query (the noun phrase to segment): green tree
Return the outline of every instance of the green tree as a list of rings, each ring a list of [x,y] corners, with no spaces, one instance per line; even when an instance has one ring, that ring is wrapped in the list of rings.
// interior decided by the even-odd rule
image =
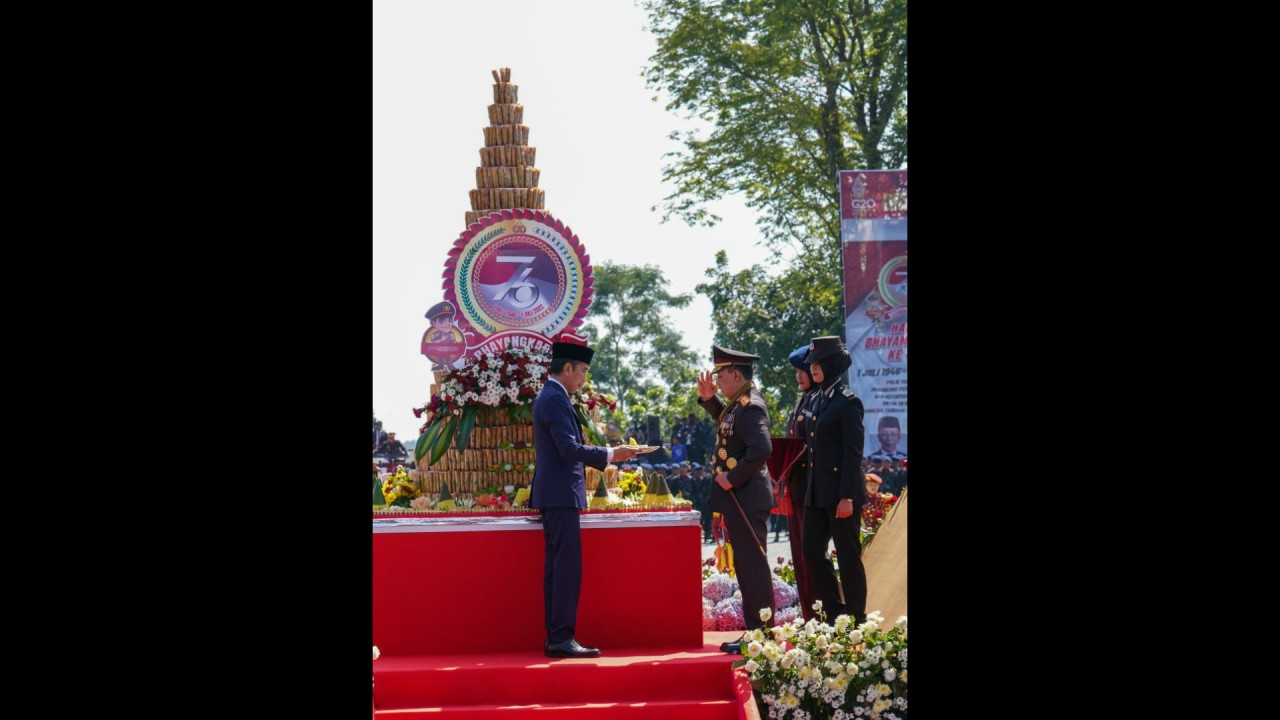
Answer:
[[[830,266],[823,262],[799,262],[772,278],[758,265],[736,273],[729,272],[727,253],[722,250],[716,253],[716,266],[706,271],[708,282],[697,285],[696,290],[710,298],[716,319],[715,343],[761,355],[753,375],[771,411],[775,434],[781,435],[781,427],[798,393],[794,370],[786,358],[799,346],[808,344],[812,337],[843,334],[840,286],[830,281]]]
[[[758,224],[772,250],[799,249],[817,238],[839,248],[837,170],[905,167],[907,160],[907,0],[724,0],[712,4],[701,0],[644,0],[658,48],[644,72],[650,87],[667,92],[671,99],[666,108],[711,124],[708,137],[697,131],[671,135],[684,145],[662,174],[676,189],[664,201],[664,220],[676,216],[692,224],[712,225],[720,219],[705,209],[705,203],[732,193],[744,193],[747,205],[761,213]]]
[[[673,388],[694,388],[696,355],[684,345],[680,333],[665,316],[668,309],[685,307],[693,299],[691,294],[671,294],[667,289],[669,283],[659,268],[649,265],[639,266],[604,263],[594,267],[594,295],[588,321],[584,327],[596,350],[591,369],[592,382],[596,387],[617,397],[622,412],[635,401],[643,401],[645,392],[660,383]]]

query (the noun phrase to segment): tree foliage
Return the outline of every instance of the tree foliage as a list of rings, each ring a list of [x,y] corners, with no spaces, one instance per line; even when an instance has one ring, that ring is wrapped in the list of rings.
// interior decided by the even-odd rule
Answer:
[[[839,246],[837,170],[894,168],[906,166],[907,72],[907,0],[644,0],[658,48],[644,72],[650,87],[667,92],[671,99],[666,107],[711,124],[709,136],[697,131],[673,134],[684,146],[664,169],[664,178],[676,188],[664,201],[664,220],[675,216],[693,224],[713,224],[719,220],[704,204],[732,193],[743,193],[748,206],[760,212],[759,227],[773,251],[801,248],[815,238]]]
[[[716,256],[716,266],[706,271],[708,282],[697,285],[697,292],[707,295],[716,311],[716,344],[760,355],[754,374],[773,416],[775,434],[782,434],[779,429],[798,393],[794,369],[786,359],[797,347],[808,344],[814,336],[843,335],[840,286],[830,283],[828,266],[822,261],[797,263],[780,274],[770,278],[759,265],[736,273],[729,272],[727,252],[720,250]]]
[[[696,355],[685,346],[680,333],[666,316],[667,309],[686,307],[692,298],[691,294],[671,294],[667,289],[669,283],[660,269],[650,265],[640,266],[605,263],[594,267],[594,300],[584,329],[596,350],[590,371],[594,386],[617,397],[625,407],[633,404],[659,382],[670,388],[694,387]]]

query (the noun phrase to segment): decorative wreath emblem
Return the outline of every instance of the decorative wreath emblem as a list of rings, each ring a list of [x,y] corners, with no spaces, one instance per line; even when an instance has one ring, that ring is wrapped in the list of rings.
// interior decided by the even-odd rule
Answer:
[[[514,209],[492,213],[469,226],[454,243],[446,260],[443,286],[445,299],[458,307],[458,326],[486,336],[509,330],[522,330],[550,337],[581,324],[593,299],[593,280],[589,257],[580,241],[564,223],[536,210]]]

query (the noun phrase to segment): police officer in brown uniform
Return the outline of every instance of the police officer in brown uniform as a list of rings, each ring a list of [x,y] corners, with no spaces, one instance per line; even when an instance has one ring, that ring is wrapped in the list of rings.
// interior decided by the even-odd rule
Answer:
[[[742,604],[747,630],[765,627],[759,613],[764,607],[774,613],[771,575],[767,558],[767,520],[775,501],[766,463],[772,452],[769,415],[763,398],[752,382],[753,366],[759,356],[713,346],[714,371],[699,373],[698,388],[702,406],[718,424],[713,455],[713,478],[709,507],[724,517],[734,554],[734,564],[743,600]],[[721,644],[721,651],[733,654],[741,654],[741,640]],[[718,388],[727,400],[723,402],[716,395]]]
[[[809,476],[802,532],[804,555],[815,591],[829,620],[843,614],[852,615],[859,624],[866,620],[866,575],[861,559],[860,527],[862,507],[866,498],[865,480],[861,467],[864,442],[862,401],[845,385],[845,374],[853,362],[838,336],[812,338],[805,360],[817,389],[806,430]],[[834,540],[844,598],[841,604],[834,570],[827,556],[828,543]]]

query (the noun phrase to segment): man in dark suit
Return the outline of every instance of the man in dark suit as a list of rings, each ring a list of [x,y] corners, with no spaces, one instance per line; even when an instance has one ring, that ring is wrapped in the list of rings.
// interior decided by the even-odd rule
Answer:
[[[582,565],[580,514],[586,506],[584,463],[602,471],[611,460],[629,460],[636,452],[625,446],[610,448],[586,445],[578,419],[569,396],[584,385],[594,352],[581,337],[564,332],[553,343],[549,378],[533,404],[533,416],[536,462],[531,491],[531,506],[540,510],[544,527],[545,562],[544,577],[544,615],[547,638],[543,653],[548,657],[597,657],[601,651],[578,644],[574,636],[581,585]]]
[[[382,421],[376,421],[374,425],[373,434],[373,448],[375,451],[386,441],[387,437],[386,433],[382,429],[383,425]]]
[[[713,371],[699,374],[697,385],[701,405],[718,424],[713,461],[714,471],[709,508],[724,517],[733,551],[734,564],[742,596],[747,631],[766,626],[759,613],[763,608],[773,612],[772,578],[767,559],[767,521],[775,500],[766,464],[772,452],[768,410],[762,396],[752,383],[753,365],[759,356],[713,346]],[[741,654],[741,640],[721,644],[721,651],[733,654]],[[728,400],[723,403],[716,395],[717,387]]]
[[[860,529],[861,513],[866,497],[865,478],[861,466],[864,445],[863,402],[845,385],[845,374],[853,362],[838,336],[826,336],[812,339],[805,361],[817,390],[811,406],[812,418],[805,427],[809,475],[802,533],[802,545],[813,587],[829,621],[840,615],[851,615],[858,624],[866,621],[866,575],[861,559]],[[838,588],[834,570],[827,556],[827,546],[833,540],[841,574]]]

